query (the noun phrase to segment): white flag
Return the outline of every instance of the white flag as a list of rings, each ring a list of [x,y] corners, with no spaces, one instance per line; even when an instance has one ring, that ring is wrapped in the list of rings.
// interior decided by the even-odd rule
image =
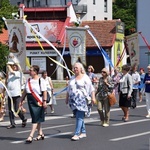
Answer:
[[[132,67],[134,64],[139,65],[139,46],[138,37],[138,33],[134,33],[134,34],[127,36],[126,37],[127,48],[129,53],[131,65]]]
[[[84,27],[67,27],[67,32],[69,43],[69,47],[71,59],[71,65],[73,66],[78,60],[79,57],[81,61],[85,66],[86,64],[86,28]]]
[[[23,20],[17,19],[19,20],[12,19],[8,19],[6,20],[9,34],[9,49],[11,53],[12,53],[15,58],[15,60],[18,60],[20,65],[23,71],[24,69],[25,71],[26,65],[26,61],[25,63],[26,57],[26,52],[25,35],[25,29],[24,25]]]

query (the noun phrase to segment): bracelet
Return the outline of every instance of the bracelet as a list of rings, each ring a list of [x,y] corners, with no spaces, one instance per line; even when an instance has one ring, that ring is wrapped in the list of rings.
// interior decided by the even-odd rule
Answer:
[[[43,100],[45,102],[48,100]]]

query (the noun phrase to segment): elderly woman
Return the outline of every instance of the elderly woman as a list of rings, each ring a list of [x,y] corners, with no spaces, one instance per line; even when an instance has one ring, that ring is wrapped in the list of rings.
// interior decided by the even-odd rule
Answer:
[[[70,106],[73,111],[76,111],[76,127],[74,135],[71,139],[75,141],[79,140],[79,138],[83,138],[86,137],[86,131],[84,121],[84,115],[88,110],[87,103],[87,99],[90,99],[90,96],[94,104],[95,102],[95,95],[94,88],[92,85],[91,81],[88,76],[87,76],[85,72],[82,64],[78,62],[76,62],[73,68],[75,75],[70,79],[67,92],[66,99],[66,104],[70,103],[69,104]]]
[[[114,84],[114,91],[115,95],[118,95],[118,87],[120,79],[122,75],[119,71],[119,68],[116,67],[114,70],[114,75],[112,77]]]
[[[33,136],[37,128],[38,131],[38,135],[37,138],[35,138],[36,141],[40,140],[44,140],[44,136],[41,125],[41,122],[44,122],[45,117],[44,114],[44,110],[46,107],[47,91],[47,87],[45,82],[44,79],[40,78],[39,77],[38,75],[39,71],[39,67],[37,65],[33,65],[30,69],[30,74],[31,78],[29,78],[25,86],[25,89],[22,95],[21,100],[21,106],[23,102],[23,99],[24,101],[26,94],[27,96],[28,105],[32,120],[32,128],[29,136],[26,141],[26,143],[31,143],[33,140]]]
[[[101,125],[104,127],[108,127],[109,126],[110,112],[110,106],[108,96],[109,91],[111,93],[113,92],[114,84],[112,79],[109,75],[109,72],[107,68],[103,68],[101,72],[102,76],[99,80],[97,92],[96,91],[98,101],[97,104],[97,109],[100,116],[101,121]],[[103,112],[103,108],[104,110],[106,112]]]
[[[129,109],[127,108],[131,107],[131,102],[132,86],[133,86],[132,82],[132,78],[130,74],[128,73],[130,69],[131,68],[127,65],[123,65],[125,66],[122,66],[122,73],[123,75],[121,79],[120,80],[119,87],[118,85],[119,101],[119,105],[121,108],[124,114],[123,118],[121,119],[125,122],[128,121],[129,117]]]

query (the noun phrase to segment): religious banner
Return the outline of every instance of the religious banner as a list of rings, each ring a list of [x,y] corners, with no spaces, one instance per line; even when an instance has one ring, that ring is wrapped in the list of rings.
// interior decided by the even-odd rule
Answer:
[[[119,21],[117,22],[116,23],[116,37],[114,47],[114,63],[115,65],[119,64],[118,68],[119,67],[123,66],[122,65],[122,61],[120,61],[121,55],[123,50],[123,46],[124,42],[123,43],[124,37],[124,23],[120,21]]]
[[[72,66],[78,61],[79,57],[81,61],[85,66],[86,64],[86,30],[88,30],[84,27],[67,27],[66,30],[67,28],[67,32],[69,43],[69,47],[71,59],[71,64]]]
[[[135,64],[138,65],[139,65],[139,48],[138,37],[138,33],[134,33],[134,34],[127,36],[126,37],[126,44],[129,54],[130,58],[131,66]]]
[[[25,64],[26,57],[26,53],[25,36],[25,29],[24,25],[23,20],[8,19],[6,20],[9,34],[8,41],[9,39],[9,49],[10,51],[9,60],[14,61],[14,63],[19,63],[23,71],[24,70],[26,69],[26,62]]]
[[[52,42],[56,42],[57,38],[58,31],[58,27],[57,22],[33,22],[35,23],[31,22],[30,21],[30,25],[35,29],[36,29],[36,31],[41,33],[46,39]],[[34,35],[35,34],[38,38],[40,41],[44,41],[44,39],[40,36],[35,33],[31,28],[28,27],[27,26],[25,31],[26,33],[26,41],[29,42],[36,41],[36,39]],[[33,31],[34,33],[34,34],[32,33]]]

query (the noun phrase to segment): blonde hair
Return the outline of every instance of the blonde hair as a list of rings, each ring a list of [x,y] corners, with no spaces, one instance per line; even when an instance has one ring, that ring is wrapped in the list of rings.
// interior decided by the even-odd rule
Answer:
[[[89,65],[88,68],[90,67],[91,68],[91,72],[94,72],[94,67],[91,65]]]
[[[73,65],[76,66],[74,65],[79,65],[81,69],[81,73],[84,74],[85,74],[85,70],[83,65],[79,62],[77,62]]]

